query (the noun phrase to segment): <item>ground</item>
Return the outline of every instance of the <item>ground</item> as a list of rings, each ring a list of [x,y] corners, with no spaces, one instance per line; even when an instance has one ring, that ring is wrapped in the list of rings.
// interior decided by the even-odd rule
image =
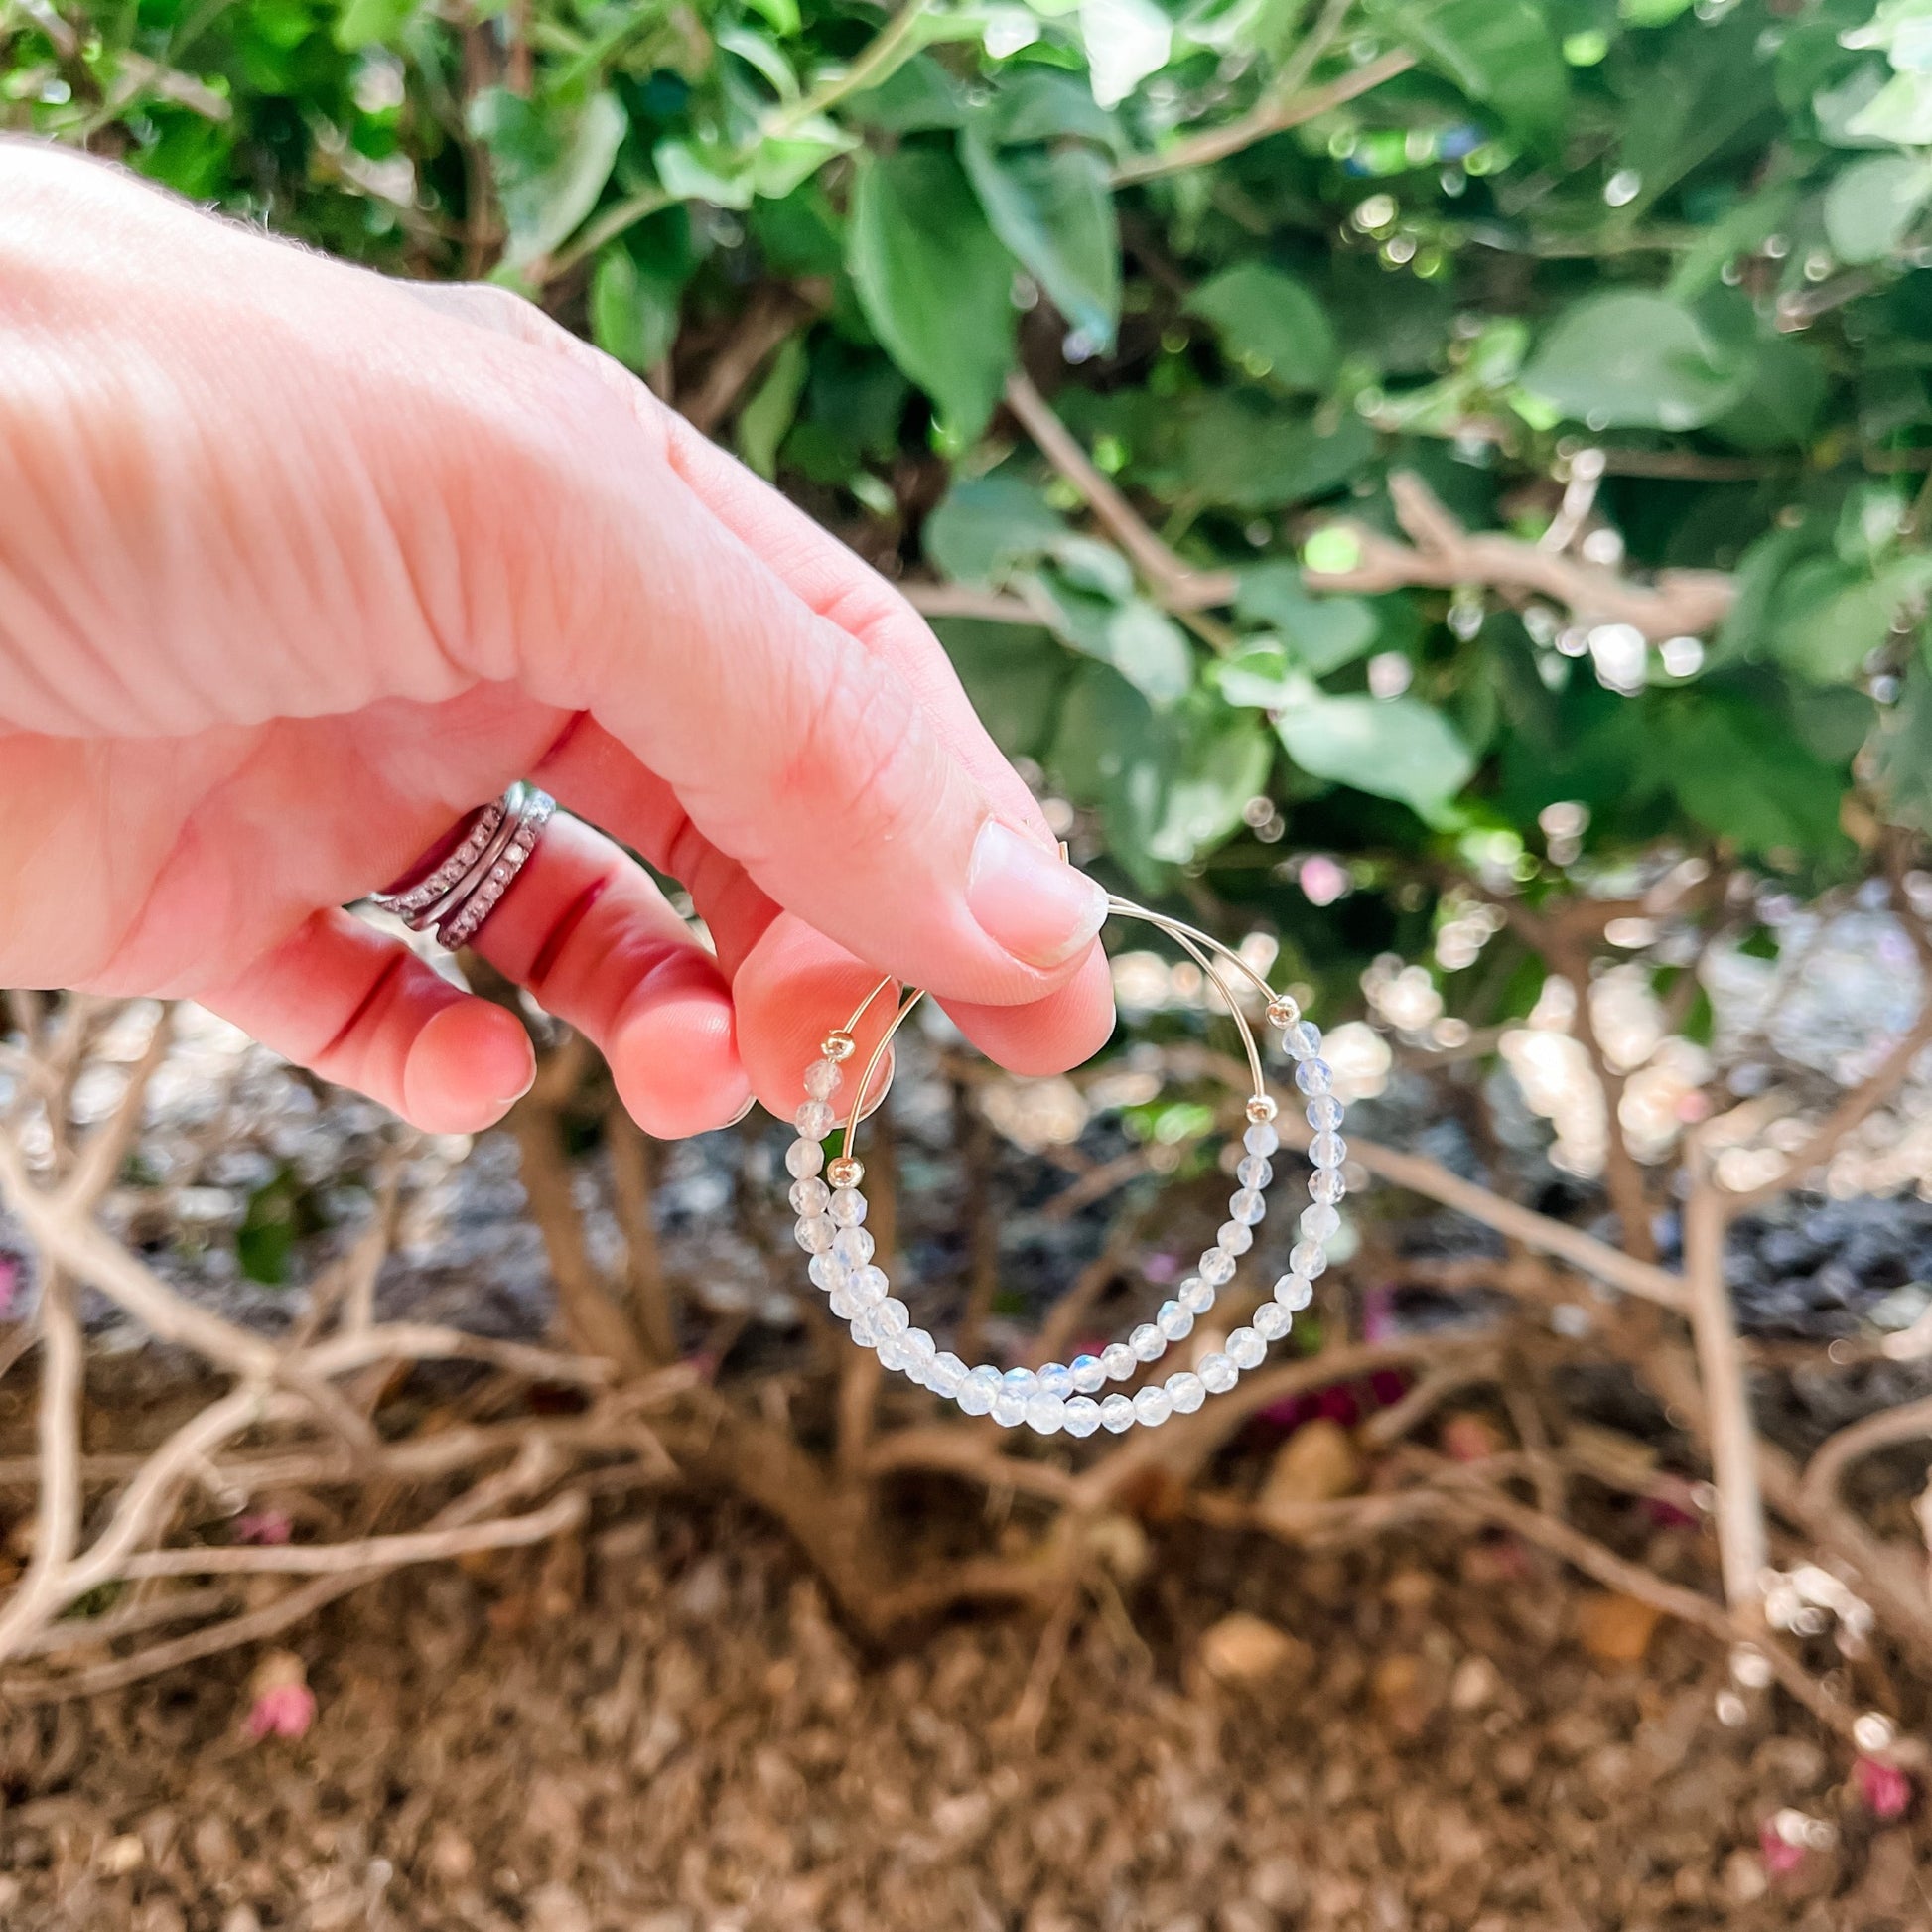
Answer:
[[[640,1501],[603,1518],[581,1547],[396,1576],[296,1633],[319,1709],[306,1736],[250,1738],[253,1658],[242,1654],[82,1705],[0,1712],[0,1922],[12,1932],[1508,1932],[1706,1927],[1932,1927],[1926,1833],[1915,1816],[1880,1827],[1845,1780],[1846,1758],[1773,1706],[1727,1727],[1715,1715],[1726,1659],[1706,1637],[1638,1617],[1505,1545],[1387,1541],[1370,1551],[1310,1559],[1273,1544],[1176,1528],[1121,1552],[1114,1582],[1083,1607],[1062,1662],[1038,1621],[987,1615],[927,1630],[890,1653],[867,1653],[838,1628],[793,1552],[763,1523],[730,1506]],[[1768,1873],[1759,1833],[1786,1806],[1835,1840]]]

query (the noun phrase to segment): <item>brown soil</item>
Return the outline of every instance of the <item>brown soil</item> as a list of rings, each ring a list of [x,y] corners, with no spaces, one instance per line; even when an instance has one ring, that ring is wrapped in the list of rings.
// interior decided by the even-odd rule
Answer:
[[[953,1624],[893,1655],[864,1655],[835,1627],[788,1547],[742,1514],[676,1507],[609,1523],[582,1550],[404,1575],[348,1600],[300,1636],[320,1714],[301,1741],[250,1742],[247,1654],[75,1707],[0,1713],[0,1923],[11,1932],[254,1932],[255,1928],[570,1932],[1507,1932],[1705,1927],[1932,1927],[1923,1824],[1878,1825],[1859,1801],[1840,1750],[1765,1709],[1727,1729],[1713,1715],[1725,1660],[1710,1641],[1600,1598],[1494,1547],[1389,1545],[1346,1559],[1298,1560],[1273,1544],[1175,1537],[1119,1553],[1124,1584],[1084,1607],[1060,1668],[1038,1624],[1004,1618]],[[1758,1854],[1761,1827],[1788,1806],[1836,1841],[1772,1879]]]

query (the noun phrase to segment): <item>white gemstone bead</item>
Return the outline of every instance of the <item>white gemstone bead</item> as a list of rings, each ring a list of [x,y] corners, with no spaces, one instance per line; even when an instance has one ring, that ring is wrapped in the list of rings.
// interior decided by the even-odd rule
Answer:
[[[1171,1300],[1163,1305],[1157,1314],[1155,1324],[1164,1338],[1171,1342],[1182,1340],[1191,1332],[1194,1323],[1194,1315],[1176,1301]]]
[[[842,1283],[847,1271],[846,1265],[837,1255],[835,1250],[812,1255],[808,1267],[808,1275],[814,1286],[828,1293]]]
[[[842,1072],[837,1063],[821,1059],[808,1066],[804,1079],[805,1092],[813,1099],[829,1101],[842,1083]]]
[[[1318,1203],[1303,1211],[1299,1221],[1300,1231],[1305,1238],[1318,1243],[1327,1241],[1339,1230],[1340,1218],[1334,1206]]]
[[[988,1363],[968,1370],[954,1396],[957,1404],[965,1414],[976,1417],[989,1415],[994,1398],[1000,1387],[999,1371]]]
[[[1257,1190],[1249,1188],[1238,1191],[1231,1196],[1229,1203],[1230,1218],[1251,1226],[1258,1225],[1266,1216],[1266,1203],[1262,1194]]]
[[[897,1336],[906,1333],[910,1325],[909,1309],[896,1297],[888,1297],[880,1303],[874,1311],[874,1319],[880,1333]]]
[[[1309,1125],[1318,1133],[1332,1131],[1342,1124],[1343,1110],[1340,1102],[1330,1094],[1316,1097],[1311,1100],[1305,1111]]]
[[[904,1337],[887,1333],[879,1333],[873,1347],[883,1367],[896,1371],[910,1371],[913,1365],[904,1351]]]
[[[1121,1434],[1133,1425],[1135,1418],[1134,1406],[1131,1400],[1123,1394],[1117,1392],[1107,1396],[1099,1406],[1101,1424],[1111,1433]]]
[[[1063,1399],[1073,1392],[1073,1383],[1070,1371],[1066,1366],[1058,1363],[1049,1363],[1041,1366],[1036,1372],[1037,1385],[1042,1392]]]
[[[1289,1259],[1290,1269],[1294,1273],[1306,1276],[1311,1280],[1319,1276],[1325,1270],[1327,1263],[1326,1255],[1318,1243],[1304,1241],[1296,1244],[1291,1250]]]
[[[831,1198],[830,1191],[821,1179],[810,1177],[794,1181],[789,1190],[788,1198],[795,1213],[802,1217],[816,1217],[825,1213]]]
[[[1252,1328],[1266,1342],[1278,1341],[1289,1332],[1292,1326],[1292,1315],[1279,1302],[1270,1301],[1259,1305],[1252,1318]]]
[[[1065,1403],[1061,1397],[1042,1391],[1036,1393],[1027,1404],[1026,1421],[1029,1427],[1038,1434],[1049,1435],[1059,1432],[1064,1423]]]
[[[1318,1203],[1331,1203],[1339,1201],[1346,1193],[1346,1183],[1340,1172],[1336,1169],[1324,1168],[1315,1171],[1311,1177],[1309,1185],[1310,1194]]]
[[[1263,1189],[1272,1181],[1274,1172],[1271,1164],[1266,1158],[1250,1155],[1237,1164],[1236,1177],[1244,1187],[1257,1190]]]
[[[1220,1286],[1231,1280],[1235,1272],[1235,1259],[1225,1251],[1217,1247],[1203,1252],[1197,1265],[1197,1271],[1200,1278],[1211,1285]]]
[[[867,1217],[868,1205],[863,1195],[855,1188],[841,1187],[831,1193],[829,1211],[832,1220],[839,1226],[854,1227],[863,1224]]]
[[[1304,1020],[1286,1030],[1282,1035],[1284,1050],[1297,1061],[1309,1061],[1320,1053],[1322,1036],[1319,1029],[1311,1023]]]
[[[1292,1312],[1307,1309],[1312,1301],[1312,1283],[1307,1276],[1290,1273],[1280,1278],[1275,1285],[1274,1298],[1278,1304]]]
[[[1063,1427],[1066,1433],[1077,1438],[1084,1438],[1093,1434],[1100,1427],[1100,1407],[1089,1395],[1076,1395],[1064,1402]]]
[[[961,1394],[967,1379],[967,1368],[961,1358],[950,1352],[941,1352],[936,1354],[926,1373],[926,1386],[943,1397],[952,1398]]]
[[[1249,1155],[1264,1158],[1270,1156],[1278,1150],[1280,1143],[1278,1132],[1272,1123],[1250,1123],[1243,1136],[1243,1144]]]
[[[859,1299],[846,1282],[842,1282],[829,1292],[828,1305],[832,1313],[841,1319],[850,1320],[861,1314],[870,1304]]]
[[[1223,1223],[1217,1231],[1217,1244],[1224,1252],[1237,1257],[1249,1251],[1255,1239],[1252,1226],[1246,1223],[1231,1220]]]
[[[1258,1366],[1265,1357],[1266,1345],[1259,1333],[1251,1326],[1243,1326],[1232,1331],[1226,1345],[1226,1352],[1231,1361],[1240,1369],[1251,1369]]]
[[[992,1400],[991,1411],[994,1420],[1003,1427],[1011,1428],[1019,1426],[1026,1418],[1029,1399],[1014,1391],[1003,1387]]]
[[[874,1237],[862,1227],[840,1227],[837,1232],[831,1252],[849,1267],[861,1267],[872,1260],[875,1250]]]
[[[1215,1305],[1216,1289],[1196,1275],[1183,1280],[1176,1292],[1176,1299],[1181,1306],[1196,1315],[1206,1312]]]
[[[837,1231],[830,1219],[822,1216],[800,1218],[794,1226],[794,1237],[800,1247],[808,1253],[817,1254],[831,1250]]]
[[[1137,1364],[1132,1349],[1126,1343],[1117,1342],[1109,1344],[1102,1352],[1101,1360],[1107,1379],[1115,1381],[1125,1380],[1133,1374]]]
[[[1165,1350],[1166,1341],[1159,1327],[1152,1323],[1143,1323],[1136,1326],[1130,1333],[1127,1344],[1137,1361],[1144,1364],[1156,1361]]]
[[[922,1371],[936,1360],[937,1348],[932,1336],[922,1328],[910,1327],[900,1338],[901,1351],[911,1368]]]
[[[1173,1402],[1164,1386],[1150,1385],[1139,1390],[1132,1401],[1136,1420],[1145,1427],[1159,1426],[1169,1419],[1173,1411]]]
[[[862,1311],[850,1318],[849,1327],[851,1337],[857,1346],[874,1348],[882,1338],[874,1323],[869,1311]]]
[[[1099,1358],[1091,1354],[1083,1354],[1076,1357],[1070,1368],[1071,1387],[1082,1394],[1091,1395],[1104,1386],[1107,1377],[1105,1368]]]
[[[1182,1370],[1168,1377],[1165,1385],[1176,1414],[1190,1414],[1199,1410],[1205,1401],[1206,1389],[1199,1375],[1191,1371]]]
[[[1323,1059],[1313,1058],[1299,1062],[1295,1075],[1297,1087],[1305,1094],[1319,1095],[1328,1094],[1332,1086],[1332,1068]]]
[[[802,1139],[791,1144],[785,1157],[787,1170],[796,1178],[805,1178],[818,1174],[824,1166],[824,1152],[818,1141]]]
[[[1319,1169],[1338,1169],[1346,1158],[1347,1150],[1345,1141],[1335,1132],[1323,1132],[1317,1134],[1311,1143],[1309,1154],[1312,1165]]]
[[[1019,1395],[1023,1400],[1030,1400],[1038,1388],[1037,1377],[1033,1369],[1017,1366],[1006,1371],[1002,1378],[1002,1386],[1006,1391]]]
[[[863,1306],[876,1307],[887,1298],[890,1291],[890,1282],[884,1271],[874,1266],[867,1266],[848,1272],[846,1288]]]
[[[832,1107],[823,1100],[812,1099],[801,1105],[794,1116],[794,1123],[801,1138],[821,1142],[832,1130],[835,1119]]]
[[[1222,1393],[1232,1389],[1238,1379],[1238,1368],[1226,1353],[1215,1351],[1203,1357],[1197,1365],[1196,1371],[1205,1389],[1212,1393]]]

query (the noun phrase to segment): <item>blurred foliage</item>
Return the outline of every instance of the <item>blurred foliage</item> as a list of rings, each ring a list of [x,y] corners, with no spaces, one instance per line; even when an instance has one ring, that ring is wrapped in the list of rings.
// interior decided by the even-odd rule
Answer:
[[[680,399],[733,354],[753,356],[718,425],[752,462],[884,568],[1029,604],[1038,623],[942,619],[942,636],[997,737],[1068,802],[1076,845],[1147,892],[1230,903],[1275,922],[1311,977],[1426,943],[1459,877],[1528,892],[1673,850],[1722,853],[1808,890],[1854,871],[1883,818],[1932,827],[1932,684],[1921,621],[1932,569],[1921,490],[1932,438],[1932,0],[913,0],[895,15],[854,0],[3,0],[0,63],[7,122],[113,156],[194,198],[396,274],[504,280]],[[1735,571],[1737,603],[1717,635],[1607,667],[1566,614],[1477,590],[1313,596],[1301,563],[1348,561],[1335,513],[1392,528],[1386,476],[1412,468],[1468,526],[1539,538],[1584,448],[1608,453],[1586,554],[1637,575],[1671,565]],[[1192,569],[1238,573],[1238,594],[1211,619],[1170,607],[999,408],[1003,385],[1023,365],[1093,460]],[[1328,863],[1318,911],[1301,883],[1309,854]]]

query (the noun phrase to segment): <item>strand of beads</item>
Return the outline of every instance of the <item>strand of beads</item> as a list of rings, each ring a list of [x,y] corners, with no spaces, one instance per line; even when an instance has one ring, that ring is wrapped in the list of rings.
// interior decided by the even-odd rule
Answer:
[[[1288,1268],[1253,1317],[1195,1365],[1127,1392],[1100,1393],[1109,1383],[1127,1382],[1187,1336],[1233,1276],[1266,1213],[1264,1195],[1280,1144],[1273,1099],[1253,1095],[1228,1218],[1189,1276],[1151,1320],[1096,1354],[1034,1369],[969,1366],[917,1325],[874,1258],[860,1162],[848,1152],[827,1164],[821,1144],[837,1123],[832,1101],[843,1083],[842,1064],[854,1051],[849,1035],[833,1034],[805,1076],[806,1099],[793,1118],[799,1137],[786,1153],[796,1239],[809,1256],[808,1273],[859,1345],[875,1349],[883,1363],[976,1416],[990,1415],[1001,1425],[1085,1437],[1103,1428],[1115,1434],[1199,1410],[1207,1396],[1233,1389],[1241,1373],[1260,1366],[1270,1343],[1287,1335],[1326,1266],[1326,1244],[1340,1226],[1336,1204],[1344,1194],[1341,1103],[1332,1095],[1332,1070],[1320,1056],[1320,1034],[1289,999],[1276,999],[1268,1007],[1268,1018],[1281,1032],[1311,1128],[1311,1205],[1302,1212]]]

